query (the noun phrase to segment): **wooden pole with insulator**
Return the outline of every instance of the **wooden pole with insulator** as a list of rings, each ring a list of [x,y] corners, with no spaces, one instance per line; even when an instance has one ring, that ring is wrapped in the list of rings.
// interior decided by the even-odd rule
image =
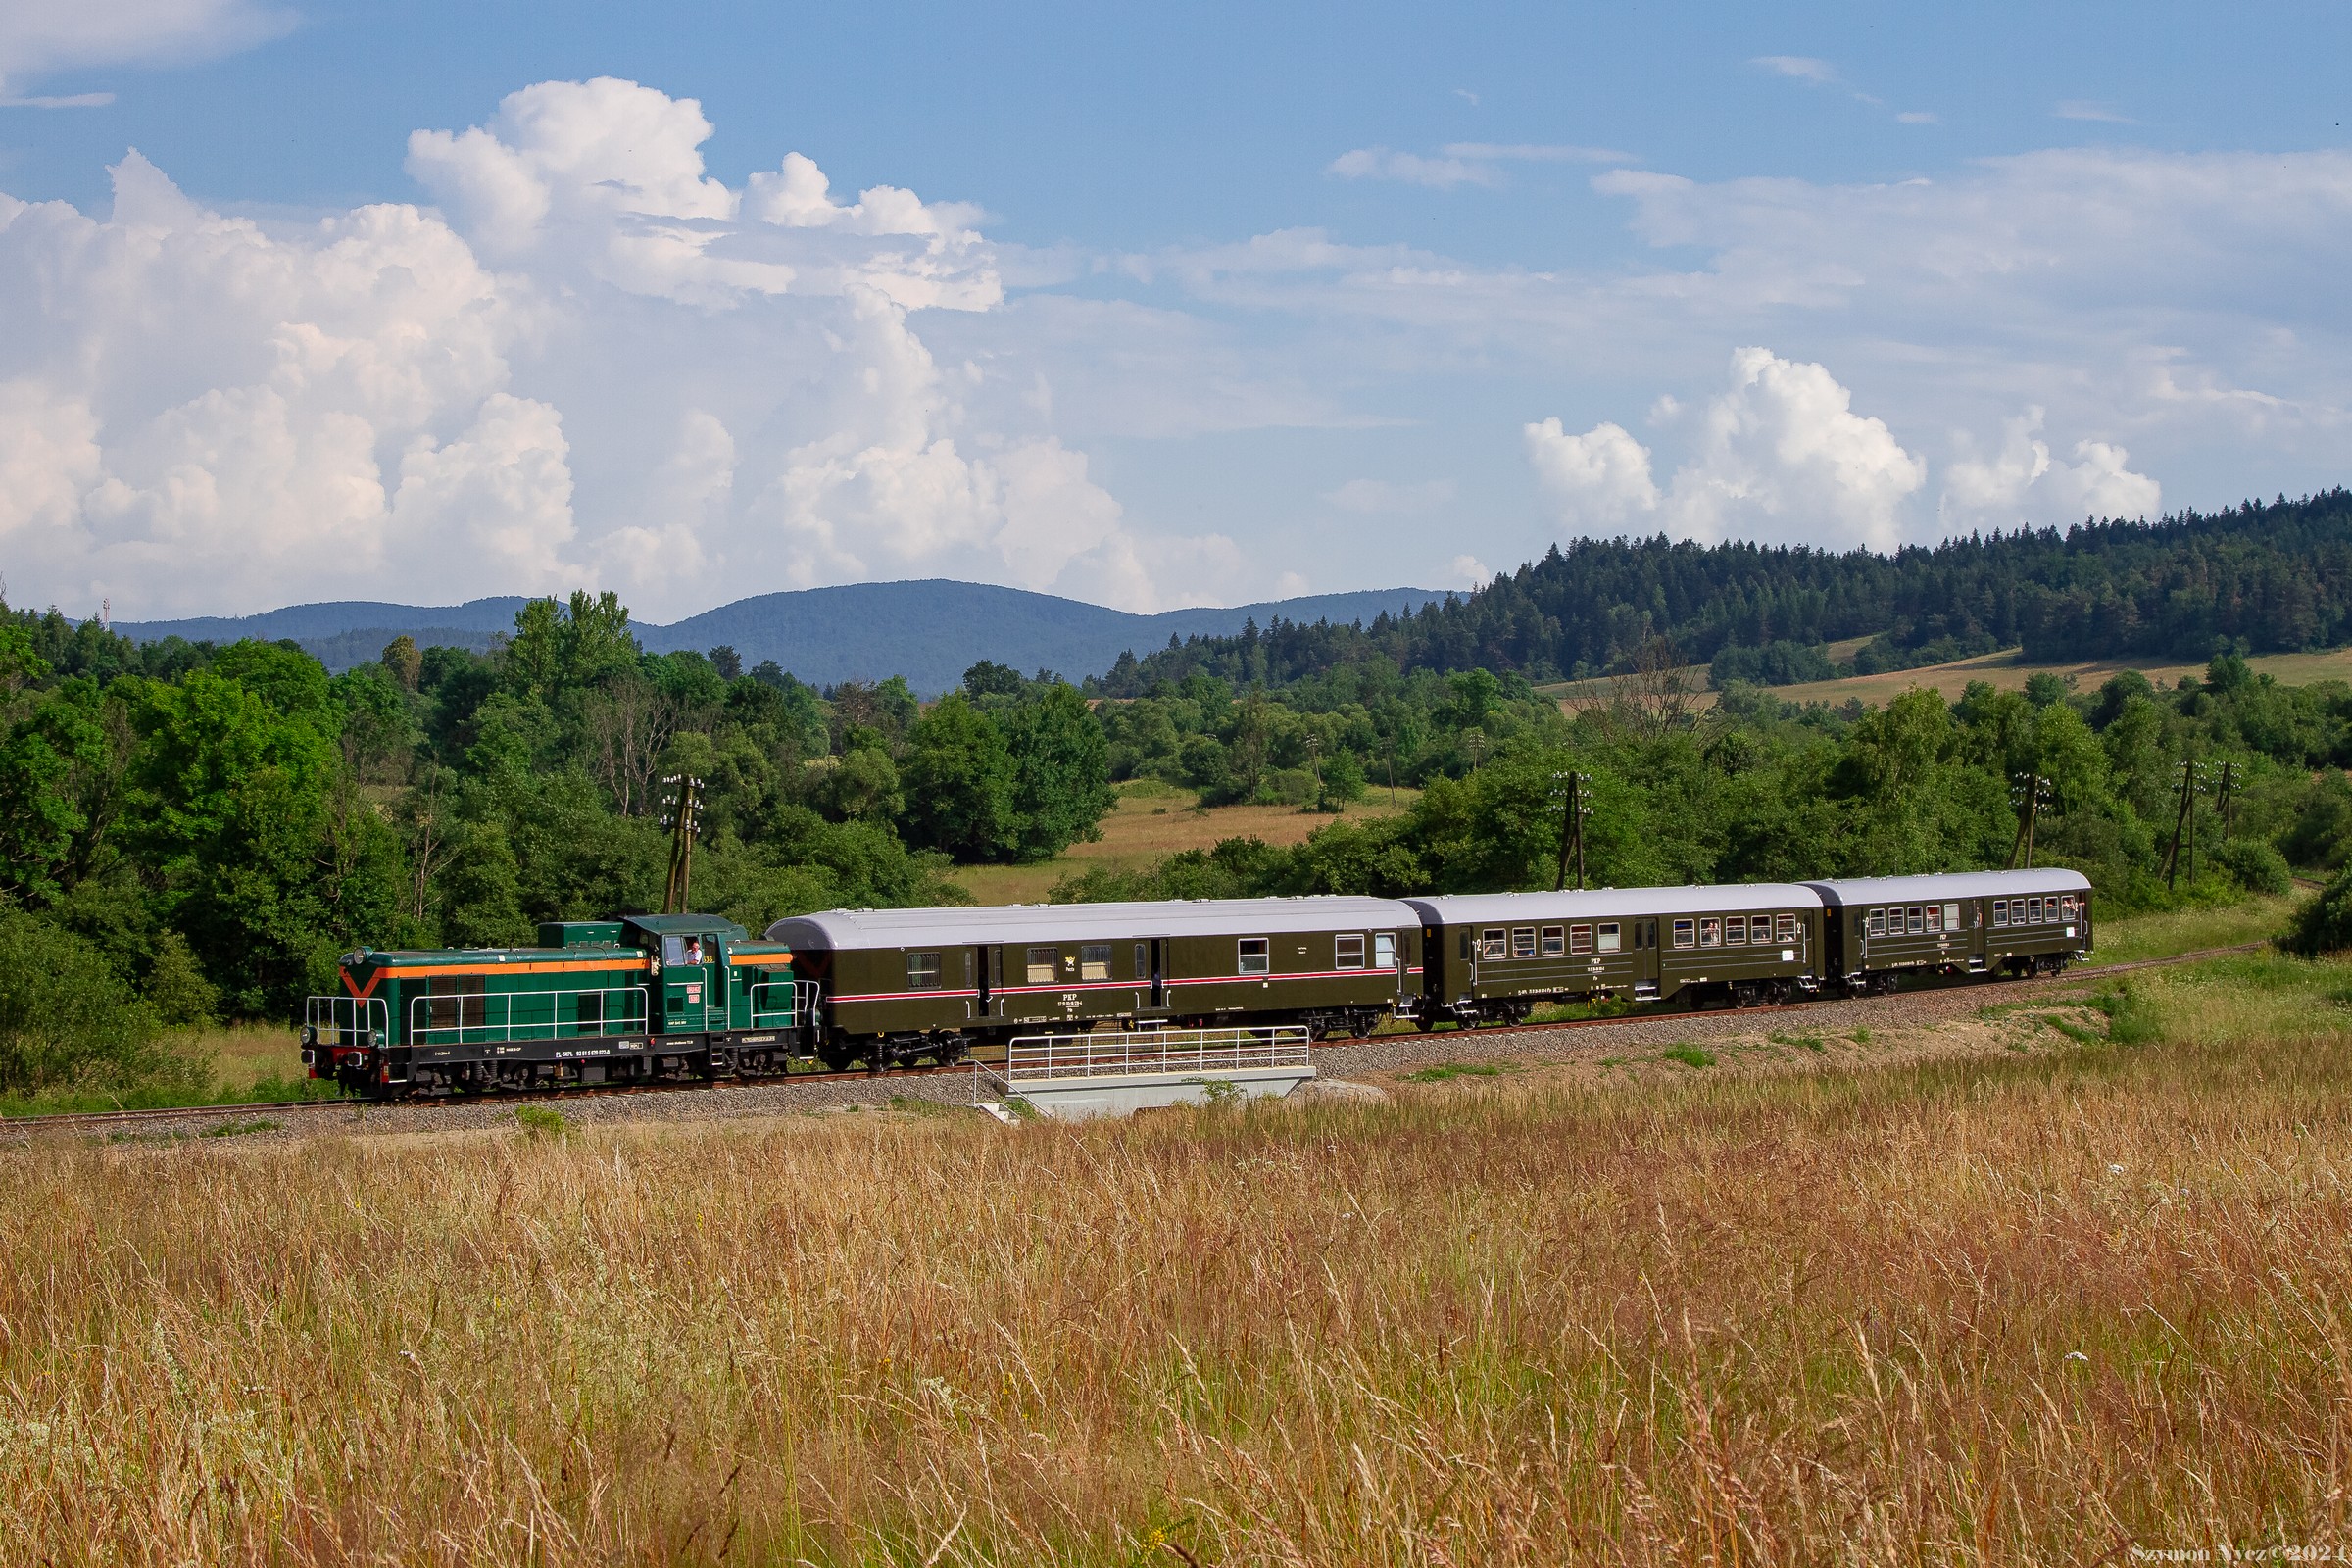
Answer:
[[[692,853],[699,831],[704,781],[694,775],[665,775],[665,812],[661,824],[671,829],[671,848],[663,903],[663,913],[681,914],[689,911]]]

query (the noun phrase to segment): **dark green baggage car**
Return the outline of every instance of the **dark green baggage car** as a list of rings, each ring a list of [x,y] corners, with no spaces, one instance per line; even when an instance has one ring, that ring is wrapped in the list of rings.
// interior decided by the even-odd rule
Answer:
[[[1109,1024],[1122,1027],[1302,1024],[1314,1035],[1367,1030],[1420,990],[1419,920],[1407,905],[1383,899],[1315,898],[830,911],[779,920],[766,935],[793,951],[801,977],[817,984],[818,1054],[837,1069],[861,1060],[874,1067],[961,1060],[977,1044]]]

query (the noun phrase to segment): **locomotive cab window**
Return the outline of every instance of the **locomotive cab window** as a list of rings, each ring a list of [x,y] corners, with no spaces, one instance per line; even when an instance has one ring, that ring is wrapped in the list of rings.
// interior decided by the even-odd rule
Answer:
[[[1512,956],[1520,958],[1529,958],[1537,956],[1537,930],[1532,927],[1513,928],[1511,940]]]
[[[1394,933],[1384,932],[1375,934],[1373,959],[1374,967],[1385,970],[1394,970],[1396,966],[1396,940]]]
[[[1595,938],[1596,950],[1601,953],[1616,953],[1621,951],[1622,937],[1620,922],[1604,922],[1597,925]]]
[[[1111,947],[1107,944],[1082,946],[1080,952],[1080,977],[1082,981],[1106,981],[1110,979],[1110,958]]]
[[[936,952],[909,952],[906,958],[906,981],[909,990],[937,989],[940,985],[940,954]]]
[[[1028,984],[1054,984],[1058,978],[1059,951],[1052,947],[1032,947],[1027,950],[1025,971]]]
[[[1365,938],[1360,934],[1346,934],[1335,937],[1335,967],[1339,969],[1360,969],[1364,967],[1365,956]]]
[[[1695,946],[1694,925],[1692,921],[1688,919],[1679,919],[1672,922],[1672,946],[1677,949],[1688,949]]]
[[[1237,942],[1237,972],[1244,975],[1266,975],[1270,973],[1270,958],[1269,938],[1242,938]]]

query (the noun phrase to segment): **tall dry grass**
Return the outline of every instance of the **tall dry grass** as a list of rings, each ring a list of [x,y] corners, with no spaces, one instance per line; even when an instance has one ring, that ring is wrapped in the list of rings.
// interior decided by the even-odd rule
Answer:
[[[2123,1561],[2139,1546],[2333,1541],[2352,1477],[2351,1072],[2335,1043],[2303,1039],[2230,1049],[2192,1044],[1810,1078],[1707,1076],[1579,1101],[1506,1079],[1407,1089],[1391,1104],[1177,1113],[1077,1129],[867,1115],[592,1133],[32,1150],[0,1157],[0,1552],[15,1561],[1349,1563]]]

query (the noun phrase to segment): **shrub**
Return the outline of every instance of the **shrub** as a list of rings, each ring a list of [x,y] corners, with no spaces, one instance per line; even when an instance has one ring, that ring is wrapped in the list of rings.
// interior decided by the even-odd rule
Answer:
[[[2279,945],[2289,952],[2308,956],[2352,950],[2352,867],[2339,874],[2298,909],[2286,933],[2279,940]]]
[[[569,1132],[569,1124],[562,1112],[552,1107],[526,1105],[515,1108],[514,1117],[518,1125],[533,1138],[555,1137],[562,1138]]]
[[[23,912],[0,913],[0,1091],[29,1095],[73,1087],[120,1089],[202,1080],[203,1064],[179,1057],[158,1043],[155,1013],[135,998],[95,948],[67,931]]]
[[[1711,1067],[1716,1064],[1717,1058],[1713,1054],[1694,1044],[1688,1042],[1679,1042],[1665,1049],[1661,1054],[1662,1059],[1675,1061],[1693,1068]]]
[[[2278,896],[2291,892],[2292,878],[2285,857],[2273,844],[2257,839],[2234,839],[2221,847],[2213,858],[2241,886],[2251,893]]]

